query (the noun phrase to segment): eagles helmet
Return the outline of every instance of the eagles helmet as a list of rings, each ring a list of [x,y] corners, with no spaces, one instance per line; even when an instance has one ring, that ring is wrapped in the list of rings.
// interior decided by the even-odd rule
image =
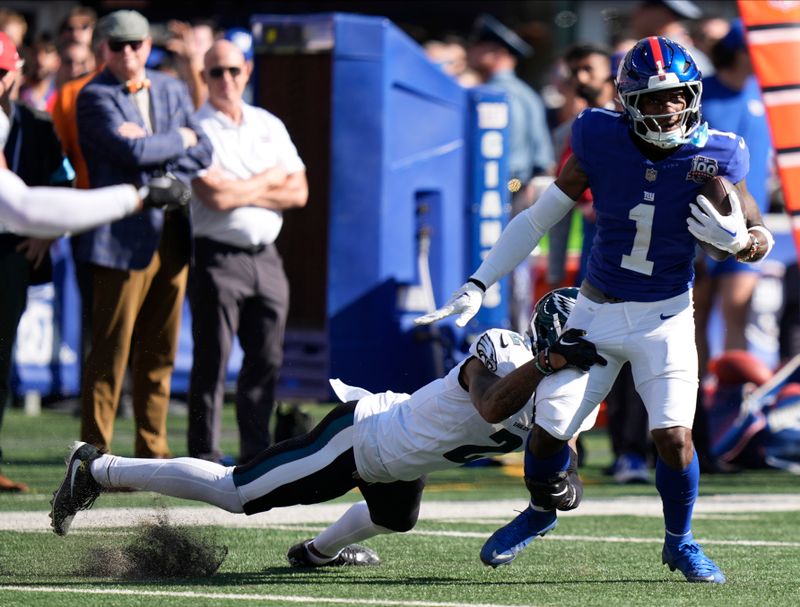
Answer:
[[[575,287],[565,287],[556,289],[546,294],[537,302],[529,323],[528,332],[534,352],[539,352],[553,344],[559,337],[563,331],[569,315],[576,304],[579,289]]]
[[[672,40],[657,35],[640,40],[629,52],[619,66],[616,79],[619,99],[631,121],[634,133],[649,143],[661,148],[673,148],[685,143],[699,141],[705,134],[708,128],[701,124],[700,104],[702,91],[701,72],[688,50]],[[679,112],[681,116],[679,124],[668,131],[662,131],[657,119],[669,117],[673,114],[644,115],[639,107],[642,96],[650,93],[683,87],[686,98],[686,108]]]

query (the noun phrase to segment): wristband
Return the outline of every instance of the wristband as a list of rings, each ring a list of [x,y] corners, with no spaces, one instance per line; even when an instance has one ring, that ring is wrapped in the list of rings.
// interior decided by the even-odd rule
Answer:
[[[482,282],[477,279],[470,277],[467,281],[468,283],[472,283],[473,284],[479,288],[485,293],[487,289],[487,287]]]
[[[749,240],[750,238],[749,246],[736,253],[735,257],[737,261],[746,263],[751,261],[758,255],[761,246],[760,242],[755,234],[749,232]]]

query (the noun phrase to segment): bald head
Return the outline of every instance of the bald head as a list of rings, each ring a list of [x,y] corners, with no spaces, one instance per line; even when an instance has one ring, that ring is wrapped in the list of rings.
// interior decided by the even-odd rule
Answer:
[[[240,48],[230,41],[221,39],[214,42],[204,56],[204,65],[206,70],[216,65],[239,65],[245,63],[245,58]]]
[[[204,61],[203,79],[208,84],[209,102],[217,109],[228,115],[231,119],[238,123],[241,118],[242,95],[250,75],[251,67],[245,60],[243,53],[235,44],[226,40],[217,40],[205,54]]]

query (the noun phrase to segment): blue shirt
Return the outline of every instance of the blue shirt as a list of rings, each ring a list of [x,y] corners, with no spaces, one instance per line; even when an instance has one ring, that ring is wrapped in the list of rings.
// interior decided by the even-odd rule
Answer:
[[[532,177],[535,172],[542,172],[550,169],[554,163],[554,154],[543,102],[537,93],[511,71],[495,73],[486,84],[507,93],[509,107],[509,171],[511,176],[526,181]]]
[[[764,105],[761,98],[761,93],[755,76],[750,77],[741,91],[734,91],[720,82],[715,75],[704,79],[701,108],[703,117],[712,129],[733,132],[744,138],[750,151],[751,162],[749,171],[746,176],[747,186],[763,214],[769,207],[768,182],[772,144]]]
[[[749,158],[745,140],[732,133],[711,131],[704,145],[683,144],[666,158],[654,162],[645,157],[632,139],[627,116],[610,110],[593,109],[582,112],[574,122],[572,134],[573,153],[588,177],[597,216],[597,230],[588,262],[587,280],[607,295],[630,301],[652,302],[671,298],[688,290],[693,284],[693,260],[696,242],[688,230],[686,221],[690,213],[689,204],[694,201],[703,184],[713,176],[720,175],[735,183],[741,181],[748,171]]]

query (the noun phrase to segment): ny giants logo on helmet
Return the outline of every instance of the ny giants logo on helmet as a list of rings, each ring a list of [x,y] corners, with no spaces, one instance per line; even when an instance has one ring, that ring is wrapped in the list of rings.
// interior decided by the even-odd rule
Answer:
[[[640,40],[628,53],[619,66],[617,74],[617,88],[620,101],[630,119],[633,132],[648,143],[661,148],[671,148],[703,138],[706,132],[700,118],[700,102],[702,90],[701,73],[690,53],[678,43],[664,37],[654,36]],[[681,90],[686,100],[684,109],[670,113],[658,114],[647,114],[642,109],[642,99],[649,95],[668,90]]]

